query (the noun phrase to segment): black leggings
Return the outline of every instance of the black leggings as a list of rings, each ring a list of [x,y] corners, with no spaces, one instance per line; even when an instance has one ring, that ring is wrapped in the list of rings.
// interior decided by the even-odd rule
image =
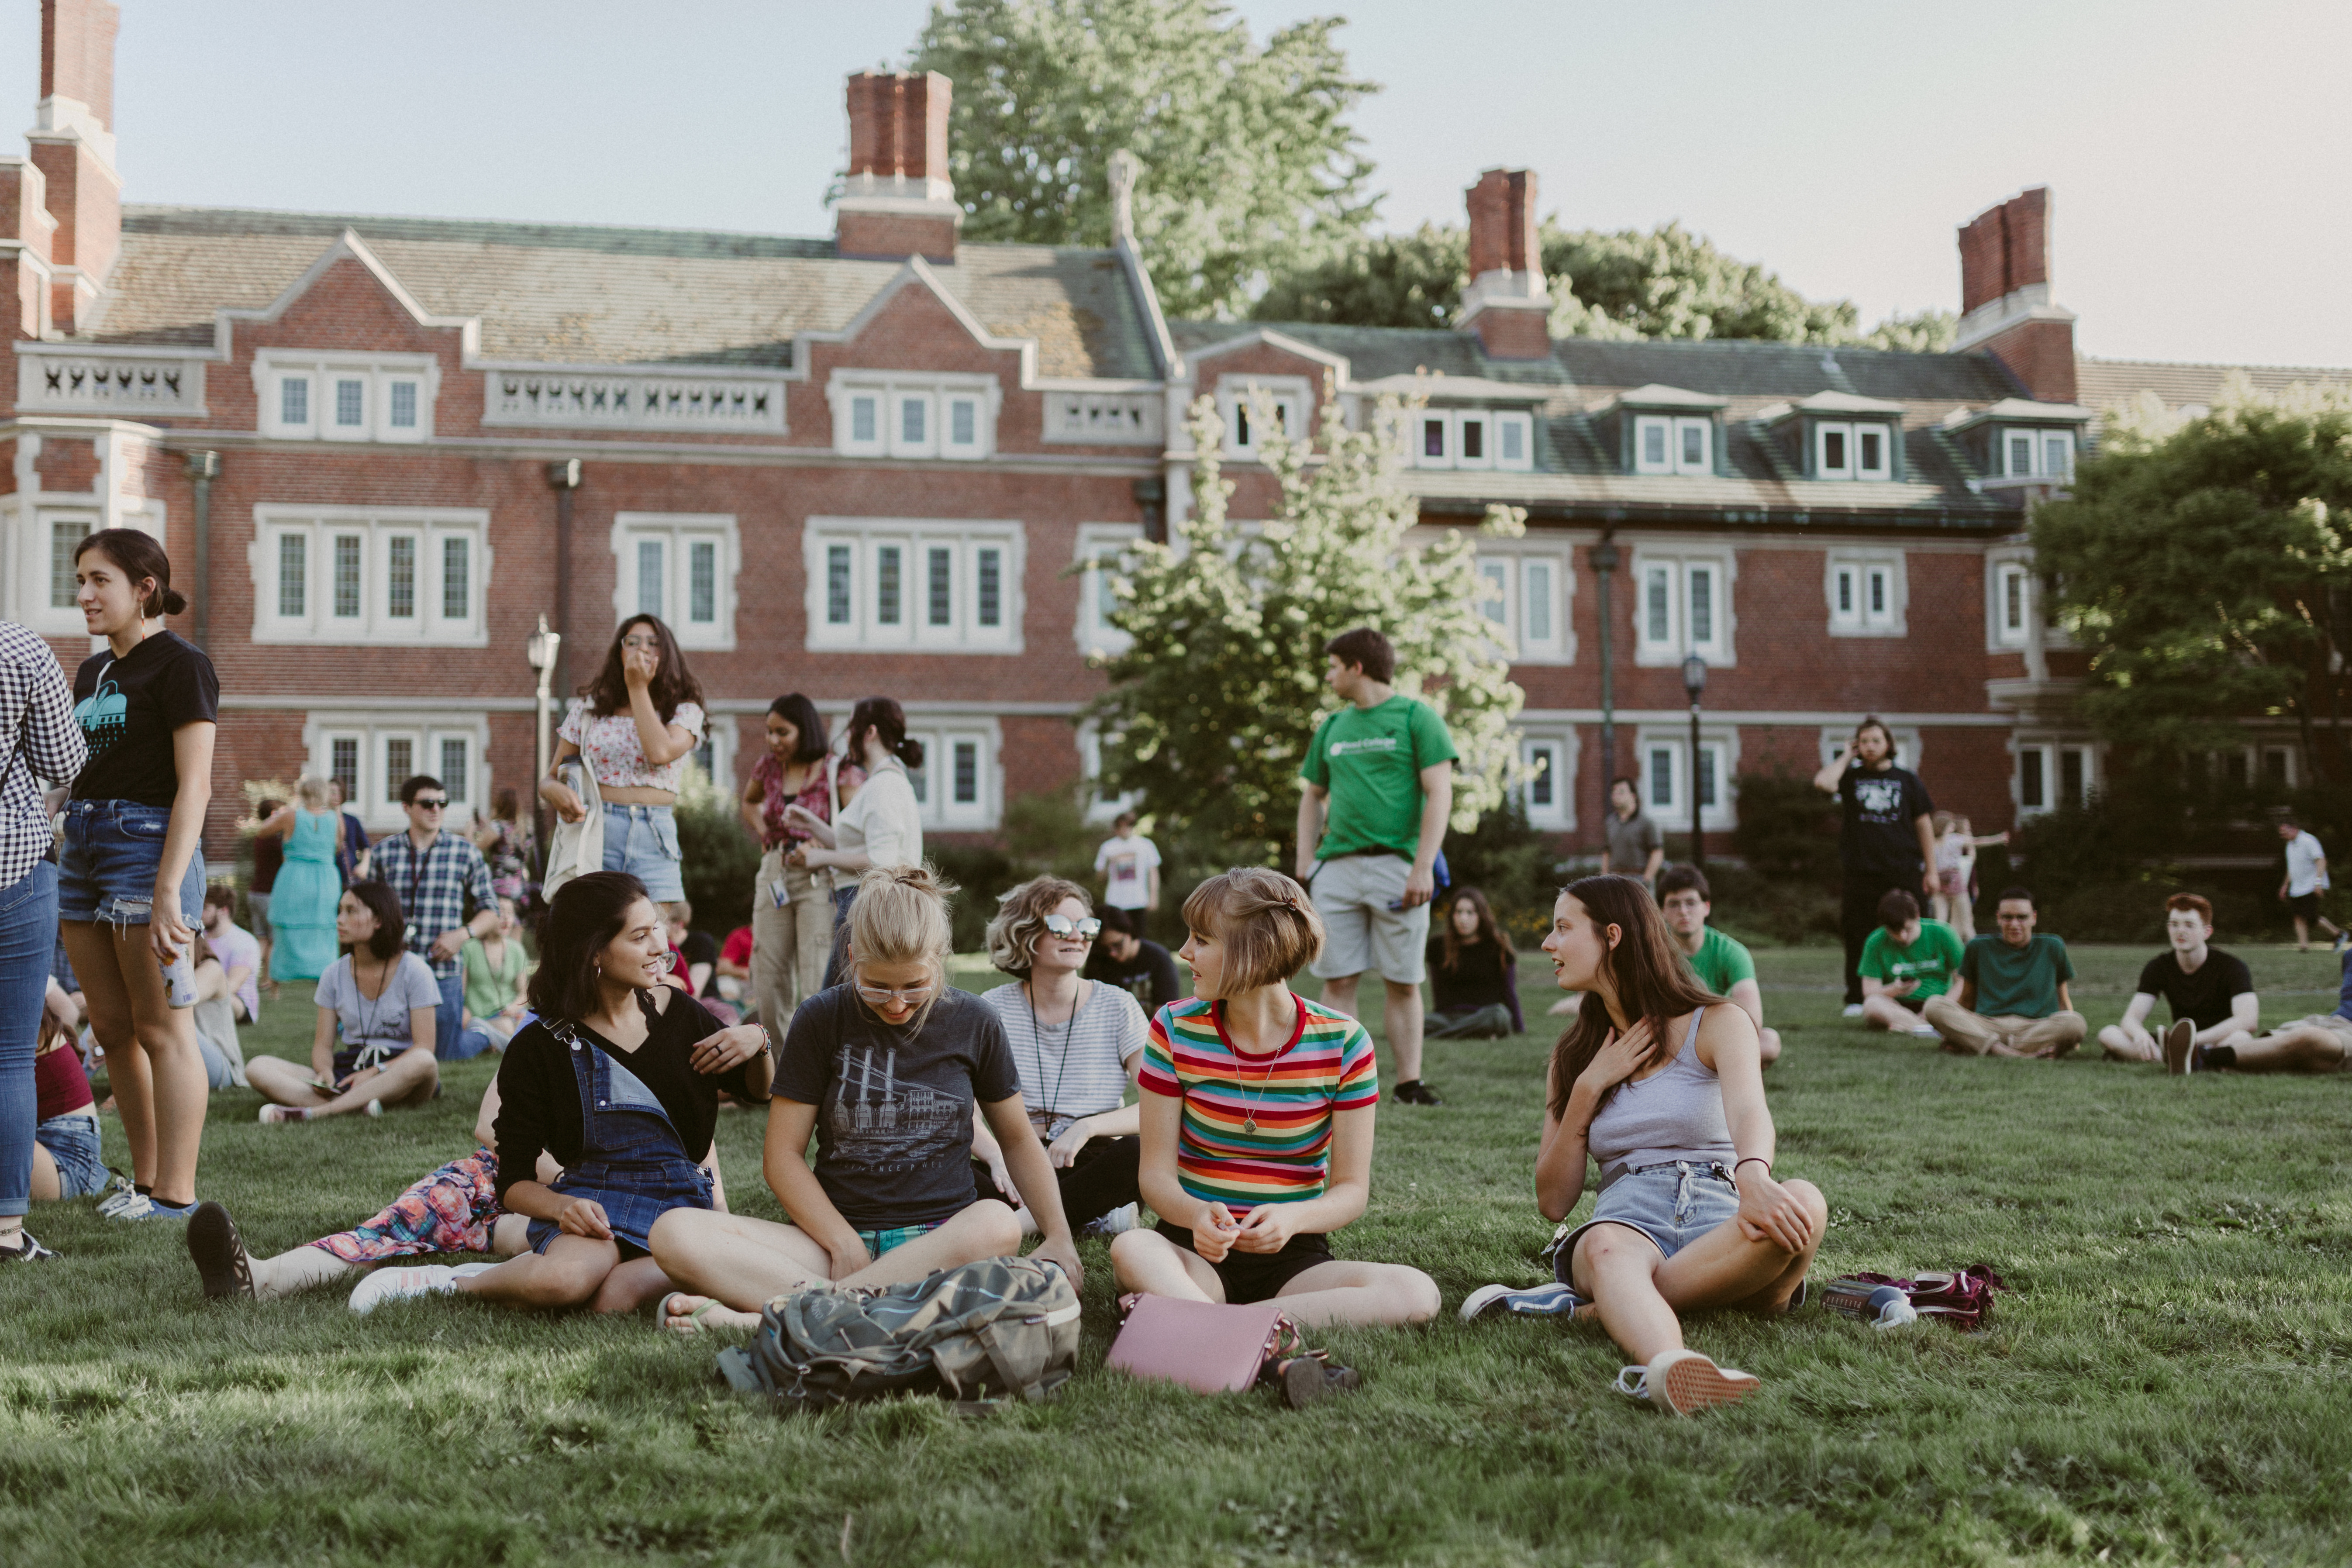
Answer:
[[[1878,903],[1889,890],[1903,890],[1924,902],[1918,873],[1898,878],[1887,874],[1847,871],[1844,881],[1841,921],[1844,950],[1843,973],[1845,1005],[1858,1005],[1864,1000],[1858,972],[1859,958],[1871,932],[1879,927]]]
[[[1055,1169],[1066,1218],[1073,1229],[1139,1200],[1139,1137],[1130,1136],[1092,1139],[1082,1148],[1074,1165]],[[984,1164],[975,1159],[973,1163],[979,1198],[992,1198],[1019,1207],[1018,1195],[999,1191]]]

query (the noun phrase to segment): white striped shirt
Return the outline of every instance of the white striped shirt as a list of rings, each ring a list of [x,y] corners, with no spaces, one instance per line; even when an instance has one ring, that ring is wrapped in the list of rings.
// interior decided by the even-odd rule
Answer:
[[[1021,1079],[1024,1103],[1046,1142],[1057,1137],[1077,1120],[1119,1108],[1129,1087],[1127,1064],[1143,1052],[1149,1026],[1132,994],[1103,982],[1080,982],[1085,994],[1076,1015],[1066,1024],[1038,1024],[1022,982],[997,986],[982,996],[997,1014]]]

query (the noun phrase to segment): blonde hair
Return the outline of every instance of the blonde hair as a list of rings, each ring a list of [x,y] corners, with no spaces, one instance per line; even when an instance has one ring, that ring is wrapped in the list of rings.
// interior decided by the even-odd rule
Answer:
[[[935,967],[942,983],[952,941],[948,901],[960,889],[929,862],[919,865],[871,868],[860,875],[848,918],[851,963],[922,963]]]
[[[1044,919],[1066,900],[1076,898],[1090,916],[1094,908],[1088,890],[1075,882],[1048,874],[1020,884],[999,897],[999,911],[987,927],[986,940],[991,963],[1001,972],[1024,977],[1033,969],[1035,945],[1044,929]]]
[[[1222,993],[1229,995],[1286,980],[1320,955],[1326,931],[1304,889],[1289,876],[1264,868],[1238,868],[1202,881],[1184,901],[1181,913],[1187,929],[1221,942],[1226,952]]]
[[[304,774],[299,779],[295,787],[295,793],[303,808],[316,812],[331,810],[331,782],[325,778],[311,774]]]

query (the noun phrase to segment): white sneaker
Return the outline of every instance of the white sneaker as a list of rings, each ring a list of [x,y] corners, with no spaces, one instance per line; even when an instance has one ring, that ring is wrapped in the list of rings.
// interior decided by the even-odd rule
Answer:
[[[387,1300],[454,1292],[457,1288],[457,1271],[446,1265],[380,1268],[359,1283],[348,1301],[352,1311],[364,1316]]]
[[[1861,1017],[1864,1014],[1864,1006],[1860,1004],[1848,1004],[1843,1007],[1842,1016],[1846,1018],[1854,1018]]]
[[[1940,1032],[1933,1026],[1923,1022],[1910,1026],[1907,1031],[1911,1036],[1921,1038],[1940,1039]]]
[[[96,1212],[103,1217],[112,1217],[121,1210],[136,1203],[145,1201],[128,1178],[115,1174],[106,1194],[97,1205]]]
[[[1719,1367],[1705,1355],[1685,1348],[1664,1352],[1646,1366],[1622,1367],[1615,1384],[1616,1391],[1631,1397],[1644,1398],[1679,1415],[1688,1415],[1700,1409],[1734,1403],[1760,1388],[1760,1380],[1740,1370]]]
[[[453,1267],[451,1272],[453,1280],[477,1278],[500,1266],[499,1261],[479,1261]]]
[[[310,1119],[309,1108],[296,1107],[269,1103],[261,1106],[257,1113],[257,1122],[266,1125],[304,1121]]]
[[[1139,1223],[1137,1205],[1129,1204],[1103,1215],[1083,1226],[1083,1234],[1088,1237],[1105,1239],[1135,1228]]]

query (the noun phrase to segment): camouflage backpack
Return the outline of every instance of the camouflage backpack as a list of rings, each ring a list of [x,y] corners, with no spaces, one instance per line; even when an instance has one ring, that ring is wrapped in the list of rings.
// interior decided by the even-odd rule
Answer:
[[[948,1396],[965,1405],[985,1406],[1016,1394],[1033,1404],[1049,1398],[1074,1370],[1080,1335],[1078,1297],[1060,1268],[1023,1258],[998,1258],[934,1273],[921,1280],[879,1289],[810,1289],[769,1301],[752,1343],[720,1353],[718,1373],[739,1392],[766,1394],[789,1409],[816,1409],[905,1392]]]

